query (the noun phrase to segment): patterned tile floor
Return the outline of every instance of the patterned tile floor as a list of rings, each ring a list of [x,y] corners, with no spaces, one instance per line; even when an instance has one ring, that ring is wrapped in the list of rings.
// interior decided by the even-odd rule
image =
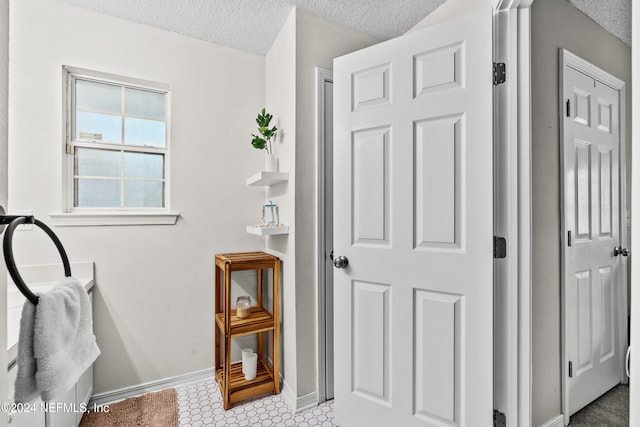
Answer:
[[[225,411],[222,405],[222,398],[217,384],[214,378],[200,382],[176,388],[179,408],[179,419],[180,427],[194,427],[217,426],[233,427],[254,426],[262,426],[283,427],[287,426],[306,427],[311,426],[334,427],[333,401],[326,402],[320,405],[297,414],[293,414],[285,402],[282,394],[276,396],[272,395],[236,404],[232,409]]]

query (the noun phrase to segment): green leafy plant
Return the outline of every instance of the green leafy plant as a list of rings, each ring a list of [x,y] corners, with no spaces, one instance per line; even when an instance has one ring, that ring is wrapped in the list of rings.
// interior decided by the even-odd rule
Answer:
[[[253,138],[251,142],[252,146],[257,149],[265,149],[269,155],[272,153],[271,138],[275,138],[277,131],[277,127],[268,128],[273,117],[271,114],[267,113],[265,108],[263,108],[258,116],[257,115],[256,121],[258,125],[258,130],[261,135],[252,134]]]

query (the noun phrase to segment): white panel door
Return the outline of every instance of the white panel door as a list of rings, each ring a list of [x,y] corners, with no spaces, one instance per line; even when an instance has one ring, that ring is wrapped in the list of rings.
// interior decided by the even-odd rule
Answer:
[[[619,92],[603,83],[569,66],[564,67],[564,100],[569,102],[564,120],[564,192],[565,220],[567,235],[565,254],[565,349],[568,366],[566,371],[569,397],[569,415],[574,413],[619,383],[621,378],[620,325],[619,312],[627,309],[621,306],[621,268],[620,257],[614,255],[614,247],[620,245],[619,159],[620,155]]]
[[[488,426],[492,425],[492,137],[492,14],[489,8],[486,13],[458,18],[336,59],[334,66],[335,101],[334,130],[334,254],[348,258],[348,267],[334,271],[335,344],[335,412],[338,426]]]

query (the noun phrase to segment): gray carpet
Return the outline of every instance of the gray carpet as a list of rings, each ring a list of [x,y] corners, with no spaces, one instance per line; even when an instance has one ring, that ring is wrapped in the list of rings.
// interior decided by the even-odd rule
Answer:
[[[590,426],[611,427],[629,427],[629,386],[620,384],[592,403],[570,417],[570,427]]]

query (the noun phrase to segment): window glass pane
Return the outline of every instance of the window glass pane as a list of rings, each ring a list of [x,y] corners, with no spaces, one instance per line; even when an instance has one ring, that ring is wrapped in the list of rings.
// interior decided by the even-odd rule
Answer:
[[[122,118],[118,116],[77,111],[76,116],[76,139],[93,140],[103,142],[122,143]]]
[[[136,178],[159,179],[163,179],[164,161],[164,156],[160,154],[151,154],[132,152],[125,152],[124,157],[124,176],[127,178]]]
[[[84,176],[93,176],[116,177],[120,177],[120,163],[121,151],[91,149],[76,147],[75,152],[75,161],[74,174]]]
[[[150,120],[127,117],[125,119],[125,143],[132,145],[145,145],[164,148],[166,144],[165,141],[165,121]]]
[[[120,207],[120,180],[106,179],[81,179],[75,179],[75,198],[74,205],[77,207]]]
[[[153,181],[131,180],[125,180],[124,185],[124,207],[143,207],[145,208],[164,207],[164,196],[163,192],[164,186],[164,182]]]
[[[79,77],[74,80],[74,99],[68,116],[73,130],[72,141],[75,145],[73,160],[73,208],[113,208],[117,209],[134,208],[165,208],[165,150],[167,146],[167,110],[166,105],[168,92],[128,87],[126,82],[95,81],[90,77]],[[118,144],[118,147],[95,143]]]
[[[122,114],[122,87],[108,84],[100,83],[78,79],[76,82],[76,109]]]
[[[165,120],[165,94],[130,88],[125,88],[125,115],[159,119],[160,120]]]

